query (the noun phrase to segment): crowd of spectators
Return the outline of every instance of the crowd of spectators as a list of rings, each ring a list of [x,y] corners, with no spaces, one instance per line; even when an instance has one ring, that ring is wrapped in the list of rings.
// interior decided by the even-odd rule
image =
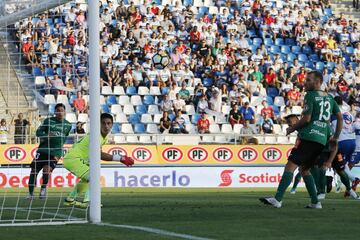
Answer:
[[[187,113],[185,108],[192,104],[199,117],[196,129],[201,133],[209,133],[209,122],[204,119],[225,114],[226,121],[232,125],[244,124],[244,132],[252,134],[253,130],[247,130],[249,125],[256,125],[256,132],[274,133],[273,124],[283,124],[282,117],[290,112],[297,110],[301,107],[304,96],[304,83],[307,72],[314,69],[323,72],[324,80],[323,89],[334,95],[341,95],[355,115],[359,98],[358,90],[360,85],[360,35],[358,23],[346,19],[343,15],[337,16],[333,15],[328,1],[324,0],[257,0],[231,1],[193,0],[133,1],[101,0],[100,5],[100,42],[101,86],[117,87],[122,86],[125,90],[130,87],[159,87],[163,95],[158,96],[159,109],[164,114],[159,124],[160,132],[179,133],[187,133],[182,115]],[[21,51],[27,64],[31,69],[46,77],[45,93],[56,94],[78,94],[71,103],[76,113],[87,113],[87,105],[81,96],[87,95],[89,91],[87,57],[88,49],[86,4],[73,3],[57,7],[41,14],[37,17],[24,20],[16,24]],[[156,69],[152,62],[152,57],[159,52],[167,52],[171,63],[163,69]]]

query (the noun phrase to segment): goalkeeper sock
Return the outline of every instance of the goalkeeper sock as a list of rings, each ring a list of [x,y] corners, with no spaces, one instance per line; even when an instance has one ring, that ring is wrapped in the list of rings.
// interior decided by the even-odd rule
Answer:
[[[46,188],[49,180],[49,174],[45,173],[44,172],[42,178],[43,182],[42,180],[42,184],[41,188]]]
[[[311,174],[313,177],[313,178],[317,192],[319,192],[319,168],[316,166],[314,166],[314,167],[310,169]]]
[[[284,171],[283,175],[279,184],[276,195],[275,194],[275,199],[280,202],[281,201],[282,201],[284,195],[286,190],[291,183],[291,182],[293,178],[293,174],[292,172]]]
[[[86,192],[86,191],[89,186],[88,187],[88,182],[86,180],[82,180],[82,178],[75,186],[71,192],[69,193],[68,197],[75,199],[76,199],[78,195],[84,192]]]
[[[36,181],[37,175],[36,173],[30,173],[29,182],[28,181],[29,194],[32,195],[33,195],[34,189],[36,185]]]
[[[311,199],[311,203],[316,204],[318,203],[317,193],[313,176],[311,175],[305,175],[307,176],[303,176],[304,182]]]
[[[322,194],[325,193],[325,188],[327,183],[326,170],[321,168],[319,168],[318,186],[318,193]]]
[[[83,202],[89,202],[90,200],[90,194],[89,187],[85,193],[84,199]]]
[[[301,174],[302,173],[298,172],[294,179],[294,182],[292,188],[295,189],[297,188],[297,186],[299,183],[301,179]]]
[[[345,186],[347,191],[349,191],[351,189],[350,182],[349,178],[346,172],[344,171],[341,171],[337,172],[340,177],[341,181]]]

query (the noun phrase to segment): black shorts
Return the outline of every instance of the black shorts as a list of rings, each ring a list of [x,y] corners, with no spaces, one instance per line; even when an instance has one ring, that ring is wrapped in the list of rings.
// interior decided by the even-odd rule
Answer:
[[[332,163],[332,168],[336,171],[343,171],[345,168],[346,162],[344,161],[340,152],[338,152],[335,157]],[[317,165],[320,167],[324,164],[323,163],[327,161],[330,155],[330,152],[325,152],[321,153],[318,159]]]
[[[296,143],[290,154],[288,158],[288,160],[303,168],[304,169],[309,169],[313,167],[318,159],[319,155],[320,155],[324,148],[324,145],[321,144],[316,142],[299,139],[297,139]]]
[[[57,161],[56,161],[54,156],[49,155],[45,153],[41,153],[37,152],[35,157],[32,162],[30,166],[33,169],[37,172],[39,172],[43,167],[47,165],[51,167],[53,169],[55,169],[57,164]]]

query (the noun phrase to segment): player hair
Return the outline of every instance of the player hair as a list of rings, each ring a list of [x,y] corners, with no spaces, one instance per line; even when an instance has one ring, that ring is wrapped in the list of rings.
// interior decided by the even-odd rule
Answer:
[[[65,111],[66,108],[64,104],[63,103],[59,103],[55,105],[55,109],[56,111],[59,107],[63,107]]]
[[[323,74],[321,72],[314,70],[315,71],[310,71],[308,74],[308,75],[313,74],[316,80],[319,80],[322,84],[323,82]]]
[[[343,104],[343,100],[341,96],[338,96],[334,97],[335,102],[339,105],[342,105]]]
[[[112,123],[113,123],[114,120],[112,115],[108,113],[102,113],[101,116],[101,121],[104,119],[111,119]]]

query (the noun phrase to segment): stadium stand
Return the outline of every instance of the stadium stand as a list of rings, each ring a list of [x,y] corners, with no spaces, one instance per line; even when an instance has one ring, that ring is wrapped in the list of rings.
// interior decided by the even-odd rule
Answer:
[[[101,40],[100,53],[101,59],[102,111],[114,114],[116,124],[112,133],[139,134],[157,134],[163,111],[168,111],[174,126],[186,129],[182,132],[197,133],[196,126],[201,112],[205,111],[211,123],[210,133],[239,133],[245,120],[259,133],[263,133],[261,123],[266,114],[274,123],[273,134],[263,136],[260,141],[268,144],[285,143],[283,116],[289,113],[301,114],[304,95],[304,83],[307,71],[316,70],[323,72],[324,80],[323,89],[334,95],[341,95],[346,101],[352,114],[356,114],[360,79],[360,34],[356,22],[348,21],[342,16],[335,16],[329,4],[324,1],[285,0],[233,1],[191,0],[125,1],[101,0],[100,16]],[[72,106],[78,90],[86,100],[89,87],[87,76],[87,5],[79,0],[50,10],[30,19],[25,19],[16,24],[17,36],[21,42],[20,49],[31,70],[37,89],[44,97],[43,104],[51,106],[59,101]],[[151,59],[157,52],[166,52],[170,59],[170,64],[163,69],[155,69]],[[151,137],[143,135],[139,138],[132,136],[116,138],[116,142],[152,142]],[[67,118],[72,122],[88,120],[86,112],[78,113],[74,108]],[[228,142],[232,140],[222,136],[203,136],[201,142]],[[229,124],[229,115],[240,114],[240,121],[235,124]],[[182,111],[182,116],[176,117],[176,110]],[[236,104],[236,110],[231,109]]]

